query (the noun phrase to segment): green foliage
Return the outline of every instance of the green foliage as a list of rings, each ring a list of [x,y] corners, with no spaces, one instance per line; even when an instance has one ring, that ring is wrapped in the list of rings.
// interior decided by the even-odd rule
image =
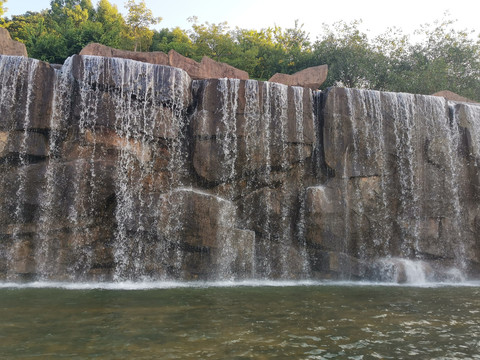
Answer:
[[[184,56],[188,57],[193,58],[195,54],[195,50],[192,42],[186,32],[178,27],[177,27],[170,30],[165,28],[160,31],[155,31],[152,40],[152,51],[161,51],[167,53],[172,49],[176,51]]]
[[[454,21],[446,19],[436,22],[432,25],[426,25],[419,30],[419,35],[426,40],[411,47],[410,55],[406,60],[408,73],[412,79],[417,80],[404,85],[407,91],[423,93],[430,93],[446,89],[473,99],[480,99],[480,40],[472,40],[471,32],[465,30],[459,31],[453,28]]]
[[[199,24],[196,16],[189,19],[192,24],[192,28],[193,30],[190,37],[195,46],[195,51],[194,58],[199,61],[203,56],[207,56],[217,61],[224,62],[231,60],[236,49],[236,45],[230,32],[227,22],[216,24],[211,24],[207,22],[204,24]]]
[[[141,50],[148,50],[152,42],[153,32],[149,28],[149,26],[159,23],[162,19],[158,17],[154,17],[152,11],[146,7],[145,1],[141,0],[138,4],[133,0],[127,0],[125,6],[128,11],[126,22],[129,29],[129,35],[134,44],[134,51]]]
[[[120,49],[144,51],[162,51],[166,53],[172,49],[199,62],[204,55],[217,61],[225,62],[249,73],[251,78],[266,80],[278,72],[290,74],[311,66],[325,64],[329,66],[328,78],[322,87],[341,86],[429,94],[442,90],[449,90],[480,102],[480,37],[475,38],[471,32],[466,30],[459,31],[454,28],[455,23],[447,18],[421,27],[416,35],[423,41],[411,44],[410,38],[397,29],[390,29],[372,40],[361,29],[361,21],[355,21],[351,23],[339,22],[329,26],[323,25],[323,33],[313,43],[297,19],[292,28],[271,27],[258,30],[230,28],[227,23],[200,23],[196,17],[191,17],[192,29],[188,31],[179,28],[151,30],[151,26],[157,24],[162,18],[155,17],[144,1],[127,0],[125,6],[128,11],[126,18],[107,0],[99,0],[95,8],[90,0],[51,0],[50,9],[14,16],[10,19],[1,19],[6,0],[0,0],[0,26],[7,27],[13,39],[26,43],[29,56],[50,62],[61,63],[69,56],[78,52],[91,41]]]
[[[0,18],[2,17],[7,9],[4,6],[7,0],[0,0]]]
[[[359,30],[360,22],[355,21],[350,24],[340,22],[333,24],[333,29],[324,25],[324,36],[314,44],[314,51],[321,63],[329,64],[329,71],[327,80],[324,86],[344,86],[353,88],[358,87],[375,87],[375,74],[372,64],[372,60],[376,57],[366,35]]]

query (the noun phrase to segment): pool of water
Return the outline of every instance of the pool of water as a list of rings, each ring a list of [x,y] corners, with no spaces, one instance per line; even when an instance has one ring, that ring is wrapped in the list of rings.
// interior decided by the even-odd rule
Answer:
[[[14,284],[0,283],[0,358],[8,359],[236,359],[480,359],[480,284],[464,284],[460,286],[428,285],[420,287],[354,283],[278,282],[256,282],[252,283],[136,283],[110,284],[58,284],[52,283]]]

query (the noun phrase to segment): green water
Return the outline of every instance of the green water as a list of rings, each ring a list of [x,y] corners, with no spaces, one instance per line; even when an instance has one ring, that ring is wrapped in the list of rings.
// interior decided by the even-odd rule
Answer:
[[[232,287],[204,286],[139,289],[135,290],[82,288],[78,289],[9,287],[4,284],[0,288],[0,359],[7,359],[246,359],[480,359],[480,286],[456,286],[423,288],[392,286],[328,285],[322,284],[279,286],[240,286]]]

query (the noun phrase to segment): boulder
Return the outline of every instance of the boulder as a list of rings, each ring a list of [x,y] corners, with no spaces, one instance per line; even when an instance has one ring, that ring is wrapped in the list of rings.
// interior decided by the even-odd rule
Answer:
[[[91,43],[84,47],[78,55],[87,55],[107,57],[112,57],[128,59],[160,65],[169,65],[169,58],[165,53],[161,52],[137,52],[117,49],[106,46],[101,44],[95,43]]]
[[[249,77],[248,73],[225,63],[217,62],[205,56],[202,59],[200,63],[199,63],[192,59],[183,56],[174,50],[170,50],[168,54],[169,65],[175,67],[180,68],[186,71],[192,79],[228,78],[232,78],[244,80],[248,79]]]
[[[71,58],[73,77],[79,86],[75,88],[76,92],[72,96],[82,100],[74,103],[72,120],[75,124],[80,123],[88,127],[102,127],[117,130],[127,125],[130,137],[144,136],[146,127],[149,131],[148,136],[164,138],[175,138],[179,135],[178,130],[179,123],[191,101],[191,79],[184,71],[167,66],[156,66],[145,63],[105,57],[88,57],[75,55]],[[90,101],[95,104],[95,117],[85,111],[85,101]],[[125,118],[124,123],[118,124],[118,113],[124,114]],[[88,98],[84,95],[90,91],[96,96]],[[125,104],[125,97],[129,97],[129,102]],[[98,87],[104,91],[95,92]],[[145,108],[145,102],[150,105]]]
[[[297,86],[306,87],[315,90],[319,88],[321,84],[323,84],[327,77],[328,71],[328,65],[318,65],[320,66],[310,67],[291,75],[287,74],[277,73],[270,78],[268,82],[274,82],[283,84],[291,86]]]
[[[225,78],[236,78],[245,80],[249,78],[248,73],[225,63],[217,62],[205,56],[203,57],[201,62],[199,63],[192,59],[186,57],[171,49],[168,55],[162,52],[136,52],[116,49],[96,43],[91,43],[82,50],[79,55],[89,55],[107,57],[112,57],[128,59],[160,65],[167,65],[182,69],[187,72],[192,79]]]
[[[457,102],[464,102],[473,103],[477,103],[477,102],[464,97],[457,94],[453,92],[447,90],[443,90],[435,93],[431,95],[433,96],[444,97],[445,99]]]
[[[6,29],[0,27],[0,54],[6,55],[17,56],[28,57],[26,47],[23,43],[16,41],[12,40],[9,33]]]

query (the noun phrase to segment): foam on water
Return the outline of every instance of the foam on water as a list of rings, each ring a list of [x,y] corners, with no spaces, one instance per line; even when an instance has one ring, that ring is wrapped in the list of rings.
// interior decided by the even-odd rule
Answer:
[[[406,283],[367,281],[340,281],[318,280],[252,280],[232,281],[228,280],[224,281],[132,281],[110,282],[66,282],[38,281],[25,283],[13,282],[0,282],[0,289],[44,289],[55,288],[67,290],[115,290],[119,291],[130,290],[154,290],[188,288],[224,288],[247,287],[301,287],[305,286],[310,287],[329,287],[333,286],[338,287],[363,287],[367,286],[378,287],[415,287],[426,288],[449,287],[480,287],[480,281],[444,282],[416,282]]]

